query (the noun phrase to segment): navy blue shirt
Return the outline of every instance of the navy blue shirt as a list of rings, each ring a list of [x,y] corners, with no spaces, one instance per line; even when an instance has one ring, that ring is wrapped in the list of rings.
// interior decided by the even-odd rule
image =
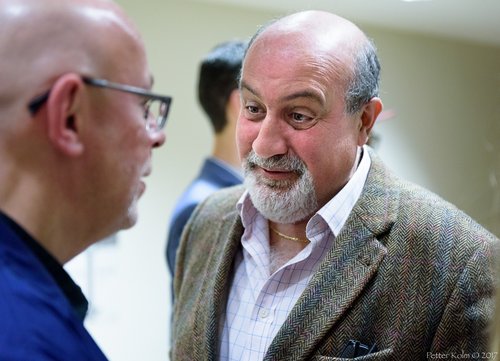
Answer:
[[[0,211],[0,221],[2,221],[9,225],[14,232],[24,241],[53,278],[68,300],[79,319],[83,321],[88,310],[88,302],[81,289],[72,279],[57,260],[49,253],[29,234],[21,227],[5,214]]]
[[[57,261],[32,238],[25,230],[5,215],[0,214],[0,360],[17,361],[35,360],[40,361],[106,361],[107,359],[85,328],[82,321],[87,309],[88,304],[80,289]]]

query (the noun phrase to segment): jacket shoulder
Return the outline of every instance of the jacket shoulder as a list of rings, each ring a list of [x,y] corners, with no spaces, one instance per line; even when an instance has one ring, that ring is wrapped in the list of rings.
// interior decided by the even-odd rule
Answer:
[[[498,241],[495,236],[462,210],[435,193],[409,181],[403,179],[396,175],[385,166],[376,155],[371,153],[372,165],[363,194],[358,205],[357,211],[371,230],[376,233],[380,232],[380,224],[396,228],[402,228],[408,233],[415,233],[420,238],[429,238],[433,239],[452,238],[472,244],[492,243]]]
[[[216,218],[224,217],[228,213],[232,212],[236,209],[236,205],[243,193],[245,189],[243,185],[238,185],[231,187],[225,188],[215,192],[205,199],[196,209],[194,213],[194,217],[199,218],[203,218],[207,217],[211,218],[215,217]]]

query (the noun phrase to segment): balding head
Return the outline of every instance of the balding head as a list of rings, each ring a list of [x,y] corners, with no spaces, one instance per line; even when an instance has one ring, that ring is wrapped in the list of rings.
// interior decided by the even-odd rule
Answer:
[[[292,40],[298,44],[306,43],[319,52],[324,53],[328,53],[337,48],[346,49],[353,49],[361,42],[365,41],[366,37],[362,31],[355,25],[351,22],[334,14],[328,12],[311,10],[295,13],[278,19],[263,27],[254,37],[251,44],[266,38],[281,37]]]
[[[310,10],[288,15],[262,27],[254,36],[250,42],[245,60],[248,60],[250,54],[255,51],[261,56],[279,51],[283,54],[283,58],[292,61],[304,62],[308,61],[321,67],[324,74],[331,77],[332,82],[340,82],[343,86],[346,103],[346,113],[355,113],[371,98],[378,95],[378,85],[380,68],[377,57],[375,48],[372,43],[356,25],[345,19],[329,12]]]
[[[132,226],[136,220],[136,203],[144,190],[141,178],[151,172],[151,150],[164,142],[165,135],[155,127],[149,127],[153,117],[148,111],[148,95],[152,82],[143,43],[136,28],[116,4],[107,0],[0,0],[0,137],[0,209],[24,227],[61,262],[65,262],[90,244],[120,229]],[[51,202],[51,219],[47,220],[39,207]],[[70,231],[74,242],[67,242]]]
[[[51,0],[0,0],[0,69],[2,81],[0,85],[0,112],[17,101],[26,103],[26,98],[44,90],[59,76],[65,73],[72,72],[97,76],[114,71],[115,73],[126,72],[127,59],[120,60],[127,50],[139,55],[138,62],[145,62],[143,45],[135,28],[122,11],[114,2],[105,0],[73,0],[69,1]]]

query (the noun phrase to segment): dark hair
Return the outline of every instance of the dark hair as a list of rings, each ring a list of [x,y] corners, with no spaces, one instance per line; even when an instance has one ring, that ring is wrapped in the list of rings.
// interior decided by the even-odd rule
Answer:
[[[374,96],[378,96],[379,88],[380,66],[376,52],[376,49],[372,41],[368,40],[362,46],[356,57],[353,74],[350,81],[347,85],[345,97],[346,111],[347,114],[352,115],[356,113]]]
[[[241,41],[229,41],[217,45],[204,57],[199,68],[198,97],[200,103],[209,118],[216,133],[221,132],[225,127],[227,123],[226,114],[226,106],[232,91],[238,88],[238,84],[243,57],[248,43]]]

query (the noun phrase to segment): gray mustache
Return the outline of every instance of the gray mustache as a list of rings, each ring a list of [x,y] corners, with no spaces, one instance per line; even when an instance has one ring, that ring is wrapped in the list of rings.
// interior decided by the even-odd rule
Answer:
[[[245,168],[253,169],[257,166],[269,169],[275,169],[283,171],[293,171],[303,175],[306,169],[305,163],[298,157],[293,155],[276,155],[269,158],[264,158],[259,156],[252,150],[247,157],[246,160]]]

